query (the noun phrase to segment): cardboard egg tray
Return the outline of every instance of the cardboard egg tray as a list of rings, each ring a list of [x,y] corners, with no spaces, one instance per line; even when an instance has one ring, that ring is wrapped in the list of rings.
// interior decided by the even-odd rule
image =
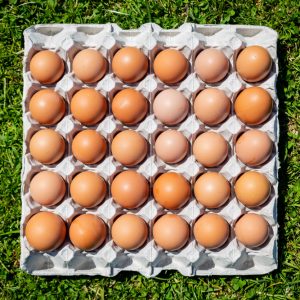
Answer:
[[[277,268],[277,225],[278,171],[279,165],[277,144],[279,135],[278,116],[278,102],[275,86],[278,69],[276,52],[277,44],[277,33],[268,27],[235,25],[237,26],[184,24],[177,29],[165,30],[155,24],[150,23],[133,30],[124,30],[115,24],[91,25],[69,25],[57,24],[32,26],[24,31],[25,45],[24,57],[23,124],[24,139],[23,148],[21,242],[21,268],[34,275],[91,275],[114,276],[123,270],[137,271],[147,277],[154,277],[163,270],[174,269],[187,276],[200,275],[217,275],[260,274],[267,273]],[[33,55],[41,49],[53,49],[65,60],[65,74],[57,84],[51,85],[69,104],[73,94],[83,87],[92,87],[99,91],[111,102],[116,92],[125,87],[132,87],[142,92],[150,102],[150,110],[146,118],[136,126],[126,127],[114,118],[109,104],[109,112],[103,121],[96,126],[90,127],[100,132],[110,144],[115,134],[124,129],[131,128],[141,133],[149,141],[149,150],[147,158],[135,168],[147,178],[151,187],[158,174],[173,170],[182,174],[193,184],[199,175],[207,170],[196,161],[191,152],[192,143],[201,132],[210,130],[220,133],[228,141],[230,149],[228,158],[220,167],[208,169],[219,172],[227,178],[231,184],[232,193],[229,201],[221,208],[212,210],[206,209],[197,202],[193,195],[186,206],[177,211],[169,211],[162,208],[153,198],[152,194],[144,205],[137,209],[128,211],[123,209],[113,201],[110,192],[103,203],[93,209],[84,209],[74,203],[68,191],[62,202],[53,208],[42,207],[33,201],[29,194],[29,184],[32,177],[41,170],[52,170],[60,174],[68,184],[77,173],[83,170],[92,170],[100,174],[110,185],[114,176],[125,168],[112,158],[110,147],[104,160],[97,165],[84,165],[72,156],[71,143],[75,134],[86,127],[74,120],[68,106],[66,115],[57,125],[52,127],[64,137],[68,144],[65,156],[58,164],[47,166],[40,164],[31,157],[28,147],[31,136],[42,127],[31,118],[28,108],[31,96],[38,90],[45,88],[31,77],[28,64]],[[271,95],[274,101],[273,113],[267,122],[257,128],[268,133],[274,144],[272,156],[265,164],[257,169],[268,177],[272,185],[271,197],[267,203],[256,209],[248,209],[238,202],[234,195],[233,186],[236,179],[243,172],[250,169],[238,160],[233,149],[238,135],[250,128],[241,123],[234,114],[232,104],[230,116],[219,126],[209,127],[200,122],[193,113],[193,102],[199,91],[211,86],[220,88],[229,96],[233,104],[238,93],[245,88],[253,85],[265,88]],[[156,78],[153,72],[153,59],[160,50],[167,48],[177,48],[189,59],[189,75],[178,84],[171,87],[181,91],[190,101],[190,109],[188,117],[175,128],[183,133],[191,143],[188,157],[181,164],[171,165],[166,164],[156,157],[154,150],[154,140],[160,132],[169,128],[156,120],[153,114],[152,103],[158,92],[169,87]],[[98,215],[105,221],[109,228],[107,238],[103,246],[93,252],[86,252],[76,249],[67,238],[63,245],[55,251],[45,253],[34,251],[27,242],[24,233],[25,224],[31,216],[40,211],[52,211],[61,216],[68,225],[76,215],[87,212]],[[189,223],[191,231],[189,241],[183,249],[173,252],[164,251],[155,244],[152,235],[152,227],[156,219],[163,214],[172,212],[180,215]],[[148,240],[142,248],[134,251],[125,251],[115,245],[111,238],[110,229],[114,219],[121,214],[128,212],[142,216],[149,226]],[[248,45],[260,45],[267,48],[273,60],[273,68],[266,80],[251,85],[243,81],[235,71],[235,60],[240,50]],[[138,83],[129,85],[123,83],[112,73],[111,60],[116,51],[123,46],[134,46],[140,48],[149,57],[149,70],[147,76]],[[193,237],[192,230],[194,222],[206,211],[213,211],[221,215],[229,222],[231,229],[230,238],[224,246],[216,250],[208,250],[198,245]],[[203,48],[216,47],[223,50],[225,54],[230,60],[230,71],[227,77],[218,84],[206,84],[197,77],[194,71],[194,62],[197,55]],[[236,240],[233,229],[236,220],[247,211],[253,211],[264,216],[270,225],[268,241],[261,247],[254,249],[248,249]],[[109,63],[109,69],[104,78],[95,84],[85,85],[74,76],[71,66],[73,58],[78,51],[85,48],[95,48],[105,56]]]

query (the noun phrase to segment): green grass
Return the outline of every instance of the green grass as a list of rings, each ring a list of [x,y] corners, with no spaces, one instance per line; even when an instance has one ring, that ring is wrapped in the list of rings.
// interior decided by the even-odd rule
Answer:
[[[265,1],[267,0],[249,1],[196,1],[181,0],[165,1],[143,0],[113,1],[40,1],[8,1],[0,0],[0,84],[1,88],[0,103],[0,280],[0,299],[58,299],[218,299],[300,299],[300,158],[299,154],[300,92],[300,22],[300,5],[298,0]],[[265,276],[201,277],[187,278],[176,272],[162,272],[157,278],[147,279],[135,273],[122,273],[115,278],[93,277],[81,277],[73,278],[55,277],[51,278],[30,276],[19,269],[20,248],[19,243],[19,232],[21,208],[20,191],[20,181],[22,142],[22,114],[21,110],[22,88],[22,70],[23,42],[22,31],[33,24],[44,23],[104,23],[114,22],[125,28],[135,28],[146,22],[155,22],[165,28],[175,28],[184,22],[207,23],[217,24],[222,23],[267,25],[279,32],[279,61],[280,71],[277,88],[280,101],[280,157],[281,161],[279,211],[280,234],[279,247],[279,270]]]

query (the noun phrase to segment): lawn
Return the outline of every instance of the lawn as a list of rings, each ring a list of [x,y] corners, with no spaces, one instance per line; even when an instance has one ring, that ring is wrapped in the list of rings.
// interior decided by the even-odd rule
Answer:
[[[0,299],[163,299],[300,299],[300,157],[299,153],[300,105],[300,4],[299,0],[217,1],[172,0],[166,1],[150,0],[106,1],[51,1],[10,1],[0,0],[0,123]],[[21,209],[20,188],[21,157],[22,151],[22,84],[23,30],[33,24],[46,23],[106,23],[113,22],[124,28],[135,28],[146,22],[154,22],[165,28],[175,28],[185,22],[193,22],[203,24],[251,24],[268,26],[278,31],[279,35],[278,51],[280,72],[277,87],[280,104],[280,153],[279,220],[280,226],[279,239],[279,269],[265,276],[199,277],[187,278],[175,271],[163,272],[156,278],[147,279],[136,273],[122,273],[115,278],[93,277],[78,277],[74,278],[60,277],[47,278],[28,275],[19,269],[19,258],[20,254],[19,233]]]

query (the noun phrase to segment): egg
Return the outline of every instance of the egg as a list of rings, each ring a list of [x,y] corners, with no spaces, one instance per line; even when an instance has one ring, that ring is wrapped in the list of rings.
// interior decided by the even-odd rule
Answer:
[[[247,247],[252,248],[260,246],[265,243],[268,238],[269,230],[269,225],[267,221],[261,216],[257,214],[253,213],[247,213],[240,218],[236,223],[234,229],[236,237],[239,242],[243,244]]]
[[[148,234],[148,227],[145,221],[140,217],[136,215],[130,214],[124,214],[117,218],[114,222],[112,226],[111,232],[113,241],[120,247],[127,250],[135,250],[143,246],[147,240]]]
[[[85,171],[76,175],[72,180],[70,186],[70,193],[73,200],[78,204],[83,207],[88,208],[94,207],[100,204],[104,200],[107,193],[107,188],[105,180],[99,175],[93,172],[89,171]]]
[[[199,203],[208,208],[217,208],[223,205],[229,199],[230,195],[230,185],[224,176],[218,173],[214,172],[207,172],[200,176],[197,180],[194,185],[194,193],[196,198]]]
[[[52,129],[43,129],[36,132],[31,138],[29,144],[29,149],[30,153],[34,159],[41,163],[46,164],[53,164],[58,162],[63,156],[65,152],[65,141],[63,137],[58,133]]]
[[[51,84],[55,83],[63,76],[64,72],[64,63],[58,54],[52,51],[48,50],[43,50],[36,53],[31,59],[29,67],[32,77],[36,80],[43,84]]]
[[[205,248],[211,249],[215,249],[223,246],[228,239],[230,231],[229,229],[229,225],[225,219],[221,216],[217,214],[213,213],[205,214],[198,219],[194,225],[194,230],[193,230],[195,238],[198,243]]]
[[[187,59],[179,50],[173,49],[166,49],[158,53],[154,60],[153,66],[155,75],[163,82],[167,84],[174,84],[182,80],[186,75],[188,71],[189,64]]]
[[[180,249],[184,247],[188,241],[189,237],[189,233],[190,231],[188,223],[181,217],[177,215],[173,214],[167,214],[162,216],[154,223],[153,230],[153,238],[157,245],[164,249],[168,251],[175,251]]]
[[[161,133],[158,137],[155,142],[155,151],[158,157],[167,163],[172,164],[177,163],[183,160],[186,156],[189,148],[189,144],[187,138],[180,132],[176,130],[168,130]]]
[[[56,249],[61,246],[65,239],[66,235],[66,227],[64,222],[62,218],[54,213],[48,212],[42,211],[44,212],[39,212],[32,216],[28,221],[25,228],[25,235],[28,242],[32,248],[38,251],[43,251],[47,252],[52,251]]]
[[[175,210],[180,208],[186,204],[190,197],[191,193],[191,189],[190,184],[185,178],[185,177],[178,173],[173,172],[169,172],[161,175],[155,180],[153,187],[153,195],[156,201],[163,207],[167,209]]]
[[[144,137],[139,133],[135,131],[131,130],[124,130],[117,134],[113,139],[111,145],[111,149],[113,157],[119,162],[123,165],[128,166],[132,166],[136,165],[142,161],[146,157],[148,149],[148,144]]]
[[[264,163],[268,160],[271,155],[273,146],[272,140],[270,138],[267,133],[259,130],[249,130],[245,132],[240,136],[236,142],[236,146],[235,148],[238,159],[245,164],[253,167],[258,166]]]
[[[248,82],[257,82],[265,79],[270,72],[272,67],[272,60],[270,55],[267,49],[257,45],[253,45],[245,48],[240,53],[237,58],[236,63],[236,67],[237,71],[242,78],[244,80]]]
[[[71,112],[74,118],[84,125],[91,126],[89,125],[94,125],[103,119],[107,112],[107,102],[105,97],[99,92],[94,89],[90,88],[86,88],[80,90],[72,97],[70,106]]]
[[[198,162],[200,162],[203,166],[208,167],[216,167],[223,163],[227,157],[228,153],[228,144],[226,140],[225,140],[223,136],[215,132],[209,131],[210,132],[205,132],[199,135],[194,142],[193,147],[193,154]]]
[[[264,89],[260,87],[251,87],[247,88],[240,93],[237,98],[234,106],[237,117],[244,123],[248,125],[258,125],[262,123],[268,119],[272,112],[273,102],[271,97],[269,93]]]
[[[72,65],[73,71],[76,77],[85,83],[94,83],[102,79],[105,74],[107,70],[107,64],[106,60],[102,54],[98,51],[94,49],[84,49],[77,53],[73,61]]]
[[[127,83],[134,83],[142,79],[146,74],[148,70],[148,59],[144,53],[140,49],[133,47],[124,47],[117,51],[112,60],[112,69],[114,74],[123,81]]]
[[[195,63],[195,70],[202,81],[209,83],[215,83],[221,81],[227,74],[229,70],[229,60],[221,50],[213,48],[209,48],[200,52],[196,58]]]
[[[148,182],[144,176],[137,172],[132,170],[128,170],[120,173],[113,179],[111,186],[111,193],[114,201],[124,208],[129,209],[134,209],[140,206],[148,199],[150,190]]]
[[[194,102],[194,111],[198,119],[205,124],[212,126],[216,125],[220,123],[226,119],[230,112],[230,100],[222,90],[215,88],[206,88],[197,95]]]
[[[107,234],[107,230],[105,224],[101,218],[91,214],[82,214],[75,218],[72,222],[69,229],[69,233],[70,239],[73,245],[81,250],[86,251],[92,251],[100,247],[104,242],[106,238]]]
[[[256,207],[263,204],[267,201],[270,195],[271,191],[271,185],[269,181],[266,176],[261,173],[254,171],[248,171],[240,176],[237,180],[234,187],[235,193],[238,200],[243,204],[248,207]]]
[[[85,164],[94,164],[100,162],[105,156],[107,148],[106,140],[101,134],[94,130],[88,130],[84,130],[78,133],[74,138],[72,144],[72,152],[75,158]]]
[[[46,206],[52,206],[57,204],[63,199],[66,192],[66,184],[63,178],[58,174],[54,172],[48,171],[41,171],[34,176],[31,180],[29,190],[31,196],[33,200],[41,205]]]
[[[184,120],[188,113],[189,109],[189,103],[186,97],[180,92],[174,89],[166,89],[159,93],[155,98],[153,104],[153,111],[156,118],[163,123],[167,125],[175,125],[179,123]]]
[[[60,121],[64,115],[66,110],[64,101],[62,97],[58,93],[51,89],[44,89],[35,93],[31,98],[29,104],[29,110],[32,118],[42,125],[53,125]]]
[[[114,117],[126,125],[134,125],[141,121],[146,116],[148,109],[148,102],[142,93],[136,90],[130,88],[126,88],[117,93],[114,97],[112,103],[112,110]]]

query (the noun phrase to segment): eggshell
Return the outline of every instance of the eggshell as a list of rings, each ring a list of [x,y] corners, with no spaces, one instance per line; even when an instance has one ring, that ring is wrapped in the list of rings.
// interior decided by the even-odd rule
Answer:
[[[219,215],[212,213],[208,213],[200,217],[196,222],[194,226],[194,235],[197,242],[205,248],[211,249],[215,249],[223,246],[228,239],[230,231],[229,229],[229,225],[225,219]]]
[[[116,202],[124,208],[128,209],[132,209],[136,208],[140,206],[148,199],[150,190],[148,182],[144,176],[132,170],[128,170],[120,173],[116,176],[112,182],[111,187],[111,193],[114,200]]]
[[[63,178],[58,174],[54,172],[48,171],[42,171],[34,176],[31,181],[29,191],[30,189],[30,194],[33,200],[38,203],[44,206],[52,206],[57,204],[63,199],[66,192],[66,184]]]
[[[63,156],[65,152],[65,140],[60,134],[55,131],[51,129],[43,129],[36,132],[31,138],[29,143],[29,147],[30,153],[34,159],[44,164],[52,164],[58,162]]]
[[[61,217],[53,213],[44,211],[36,214],[31,217],[28,221],[25,228],[25,235],[27,240],[31,247],[38,251],[45,251],[49,252],[54,250],[61,246],[65,239],[66,235],[66,227],[64,222]]]
[[[136,215],[130,214],[122,215],[116,219],[112,226],[111,232],[113,241],[120,247],[127,250],[135,250],[143,246],[147,239],[148,235],[148,227],[145,221],[140,217]]]
[[[190,231],[188,223],[181,217],[177,215],[173,214],[167,214],[162,216],[154,223],[153,230],[153,238],[157,245],[166,250],[171,251],[175,251],[181,249],[188,242],[189,236],[189,231]]]

